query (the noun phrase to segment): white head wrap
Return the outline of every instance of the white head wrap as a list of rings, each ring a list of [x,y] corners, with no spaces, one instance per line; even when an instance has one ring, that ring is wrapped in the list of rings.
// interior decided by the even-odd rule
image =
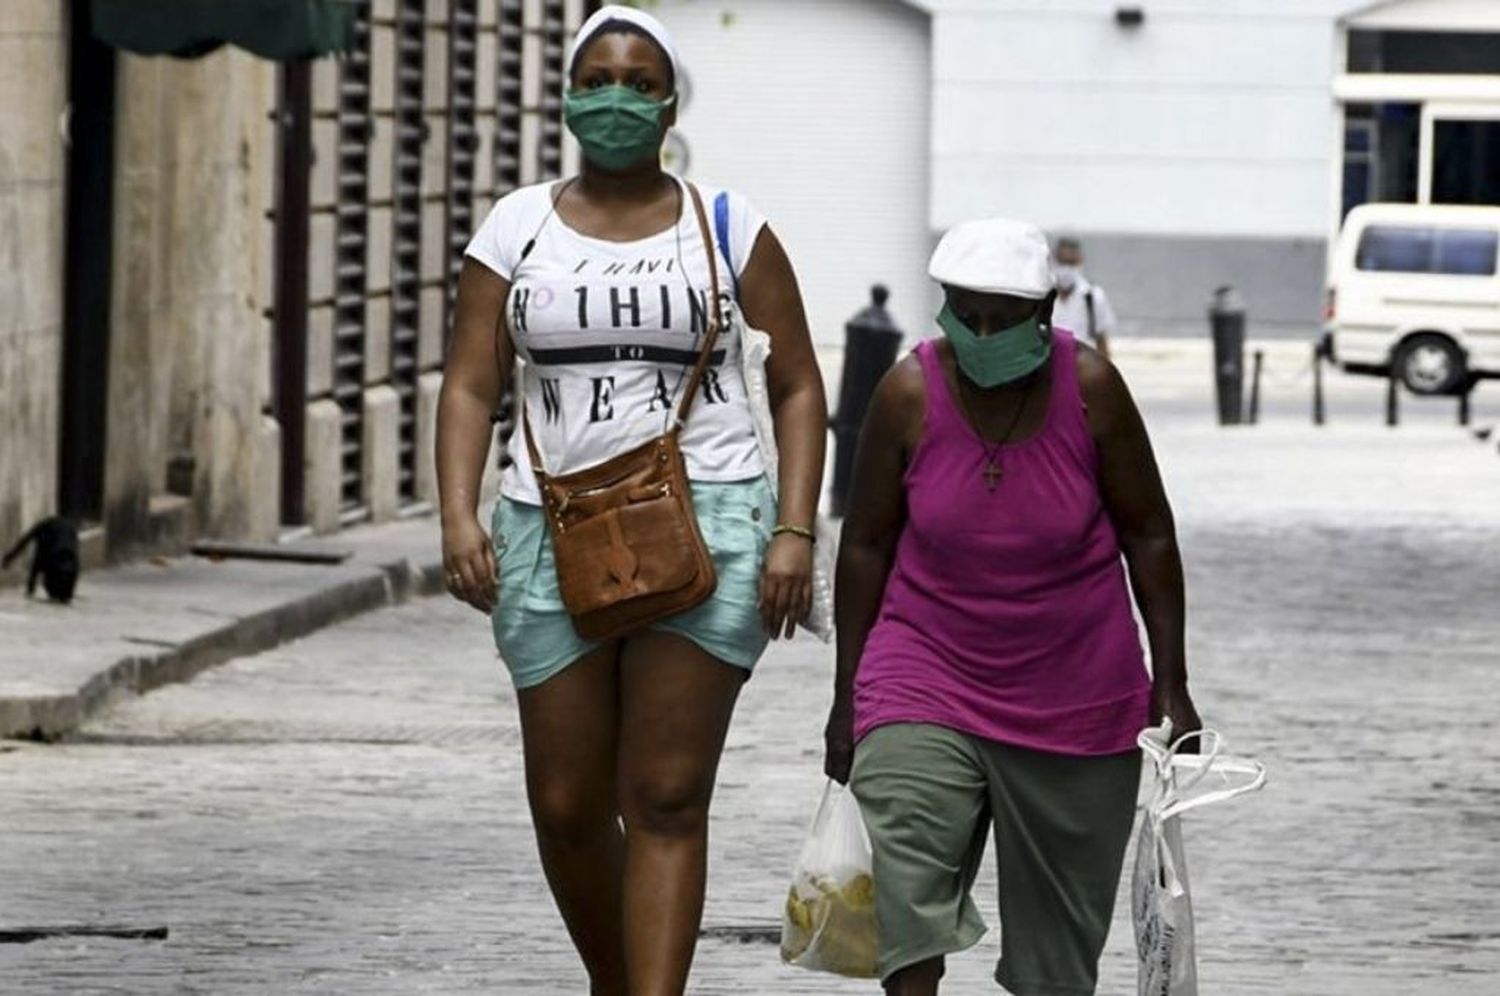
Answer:
[[[939,283],[985,293],[996,293],[1037,300],[1044,298],[1055,288],[1047,240],[1039,228],[1027,222],[998,218],[965,222],[951,228],[940,241],[931,259],[928,274]]]
[[[567,58],[567,70],[570,80],[578,56],[608,22],[615,21],[629,23],[639,28],[651,37],[667,55],[675,79],[681,79],[680,65],[675,44],[665,26],[655,17],[638,9],[617,5],[605,5],[585,21],[575,36]]]

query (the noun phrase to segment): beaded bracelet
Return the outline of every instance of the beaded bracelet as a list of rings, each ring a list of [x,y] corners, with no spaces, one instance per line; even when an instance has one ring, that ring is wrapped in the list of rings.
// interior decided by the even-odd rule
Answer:
[[[814,531],[805,527],[783,523],[776,526],[772,531],[773,536],[784,534],[792,534],[809,540],[811,543],[816,544],[817,538]]]

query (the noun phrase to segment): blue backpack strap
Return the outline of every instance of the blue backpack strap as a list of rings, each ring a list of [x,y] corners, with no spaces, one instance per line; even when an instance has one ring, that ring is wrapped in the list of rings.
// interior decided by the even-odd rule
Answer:
[[[735,298],[739,301],[739,282],[729,236],[729,204],[727,191],[721,191],[714,200],[714,217],[716,237],[730,268],[729,274]]]

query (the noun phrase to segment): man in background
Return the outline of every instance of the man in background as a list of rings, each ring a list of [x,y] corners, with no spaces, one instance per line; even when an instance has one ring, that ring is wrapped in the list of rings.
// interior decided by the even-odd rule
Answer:
[[[1078,339],[1091,345],[1107,358],[1110,354],[1109,338],[1116,331],[1116,317],[1103,289],[1089,282],[1082,273],[1083,254],[1080,241],[1071,237],[1061,237],[1056,242],[1053,254],[1057,297],[1053,313],[1053,323],[1073,332]]]

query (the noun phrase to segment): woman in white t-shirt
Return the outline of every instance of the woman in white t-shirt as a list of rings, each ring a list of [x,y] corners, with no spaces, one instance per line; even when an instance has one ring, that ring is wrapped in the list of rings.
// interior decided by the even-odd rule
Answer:
[[[545,873],[596,994],[674,994],[683,992],[700,922],[705,882],[707,812],[725,735],[738,692],[771,637],[790,632],[812,603],[813,526],[824,458],[826,404],[795,276],[779,241],[756,210],[737,194],[700,186],[721,233],[706,247],[686,185],[660,168],[661,139],[675,120],[677,62],[672,43],[659,21],[629,8],[606,7],[582,26],[570,59],[566,117],[585,154],[579,177],[518,190],[497,203],[468,248],[439,413],[438,460],[445,564],[453,594],[492,616],[496,641],[518,690],[529,797]],[[525,444],[515,442],[489,538],[477,519],[476,505],[495,412],[517,355],[526,369],[516,386],[549,474],[567,474],[614,457],[663,432],[699,348],[712,305],[723,309],[736,292],[748,322],[773,337],[768,382],[780,451],[780,495],[771,493],[759,454],[735,337],[721,337],[681,438],[696,514],[716,566],[718,586],[710,601],[641,632],[601,645],[581,640],[561,603],[551,549]],[[718,252],[723,301],[709,302],[708,252]]]

